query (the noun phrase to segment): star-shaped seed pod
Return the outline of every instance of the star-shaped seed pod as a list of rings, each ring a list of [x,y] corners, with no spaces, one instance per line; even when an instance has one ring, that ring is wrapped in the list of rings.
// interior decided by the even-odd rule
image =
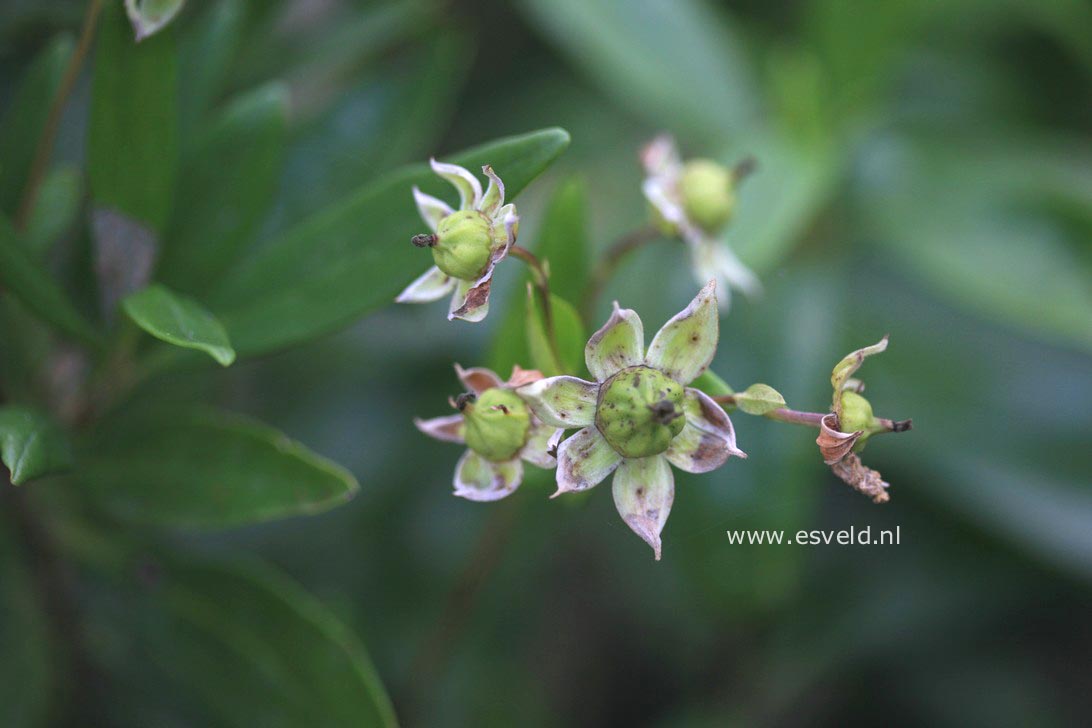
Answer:
[[[612,473],[615,505],[626,524],[653,548],[657,561],[661,556],[661,535],[674,499],[674,478],[670,464],[690,473],[705,473],[722,465],[730,456],[747,457],[736,446],[734,427],[724,410],[703,392],[686,386],[708,367],[715,353],[718,337],[718,318],[714,281],[710,281],[688,306],[659,329],[646,353],[642,321],[633,310],[620,308],[616,301],[610,320],[589,339],[585,350],[586,364],[596,381],[587,381],[568,375],[538,380],[516,390],[537,417],[550,426],[581,429],[558,447],[557,495],[590,489]]]
[[[831,379],[833,396],[831,412],[823,417],[820,423],[820,433],[816,441],[826,463],[837,476],[856,490],[868,496],[876,503],[889,501],[888,483],[882,479],[880,473],[865,466],[858,455],[870,436],[882,432],[898,432],[909,430],[913,424],[910,420],[896,421],[875,417],[870,403],[862,395],[864,384],[852,377],[867,357],[885,351],[889,342],[886,334],[880,341],[873,345],[856,350],[845,357],[833,368]]]
[[[543,378],[541,372],[515,367],[508,381],[504,382],[491,370],[484,368],[464,369],[456,363],[455,368],[458,378],[469,391],[449,401],[459,414],[425,420],[415,419],[415,424],[421,432],[439,440],[466,444],[468,448],[456,466],[454,481],[454,495],[471,500],[485,502],[498,500],[514,492],[522,481],[524,461],[548,470],[556,466],[555,456],[563,429],[545,425],[529,412],[527,404],[513,391],[518,387]]]
[[[761,294],[761,285],[754,273],[744,265],[722,239],[722,234],[734,211],[736,179],[750,168],[745,165],[733,170],[708,159],[681,160],[674,140],[670,135],[660,134],[642,150],[641,159],[646,175],[641,189],[651,205],[658,224],[667,234],[681,237],[689,247],[694,274],[700,284],[711,278],[721,283],[720,305],[725,311],[729,306],[731,289],[735,288],[750,296]]]
[[[448,318],[474,322],[482,321],[488,313],[490,289],[494,268],[508,253],[517,238],[519,220],[514,204],[504,204],[504,184],[488,164],[481,169],[490,180],[484,194],[479,180],[465,168],[431,159],[430,164],[434,172],[448,181],[459,191],[459,210],[453,210],[446,202],[421,192],[415,185],[413,193],[420,215],[431,232],[413,236],[414,246],[431,248],[435,265],[414,281],[395,300],[399,303],[426,303],[452,295]]]

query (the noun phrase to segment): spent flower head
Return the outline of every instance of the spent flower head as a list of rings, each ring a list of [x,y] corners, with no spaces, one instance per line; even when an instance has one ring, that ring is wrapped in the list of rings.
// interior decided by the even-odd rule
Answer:
[[[910,420],[898,422],[876,417],[868,400],[862,396],[864,384],[853,376],[867,357],[885,351],[889,342],[886,334],[878,343],[852,352],[842,359],[833,369],[831,379],[833,391],[831,412],[823,417],[820,423],[820,433],[816,441],[826,463],[839,478],[877,503],[889,501],[889,483],[883,480],[879,472],[869,468],[862,463],[858,454],[872,435],[883,432],[898,432],[910,429],[912,424]]]
[[[735,189],[738,178],[750,167],[746,165],[731,169],[709,159],[681,160],[675,141],[670,135],[660,134],[642,150],[641,159],[646,175],[641,189],[652,208],[657,223],[665,233],[682,238],[689,246],[694,274],[700,284],[711,278],[721,283],[720,305],[726,309],[730,300],[730,289],[735,288],[750,296],[761,292],[761,285],[754,273],[744,265],[722,239],[722,234],[732,216],[735,205]]]
[[[415,418],[415,425],[424,433],[439,440],[466,444],[468,448],[456,466],[454,481],[454,495],[476,501],[496,501],[514,492],[522,480],[524,460],[543,468],[553,468],[556,464],[555,454],[563,431],[557,427],[545,425],[532,415],[524,401],[514,393],[515,388],[543,378],[541,373],[515,367],[509,380],[505,383],[491,370],[484,368],[464,369],[456,363],[456,373],[468,391],[449,401],[458,414],[424,420]]]
[[[704,473],[721,466],[731,455],[746,457],[737,447],[732,423],[722,408],[703,392],[686,386],[708,367],[715,353],[718,337],[718,319],[714,280],[710,281],[690,304],[659,330],[645,352],[643,323],[633,310],[620,308],[616,301],[610,320],[589,339],[585,351],[586,364],[595,382],[566,375],[543,379],[521,386],[517,391],[538,418],[550,426],[582,429],[562,442],[557,452],[557,494],[588,490],[614,472],[613,493],[616,506],[624,521],[661,556],[661,536],[674,499],[674,478],[670,464],[690,473]]]
[[[457,189],[460,201],[459,210],[453,210],[446,202],[421,192],[415,185],[413,193],[420,215],[431,232],[413,236],[412,242],[419,247],[431,249],[434,265],[405,289],[395,300],[400,303],[425,303],[452,295],[448,318],[476,322],[483,320],[488,313],[490,288],[495,265],[507,255],[517,236],[519,220],[514,204],[504,204],[504,184],[488,164],[481,169],[490,181],[484,193],[478,179],[465,168],[431,159],[430,163],[434,172],[448,181]]]

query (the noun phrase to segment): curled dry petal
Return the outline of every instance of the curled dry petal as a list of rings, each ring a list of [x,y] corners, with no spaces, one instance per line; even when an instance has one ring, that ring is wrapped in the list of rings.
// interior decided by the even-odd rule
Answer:
[[[887,502],[890,497],[887,491],[889,484],[883,480],[880,473],[864,465],[856,453],[850,453],[841,460],[831,465],[831,470],[841,479],[859,492],[870,497],[875,504]]]
[[[506,244],[503,245],[503,254],[497,256],[498,251],[494,251],[494,259],[498,261],[507,254],[508,250],[515,242],[518,236],[519,222],[519,217],[513,204],[508,204],[498,211],[496,218],[500,220],[505,227],[506,233]]]
[[[455,367],[456,373],[462,384],[475,394],[480,394],[488,389],[502,386],[503,384],[499,377],[492,371],[483,367],[473,367],[469,369],[464,369],[456,362]]]
[[[612,313],[605,325],[593,334],[586,345],[585,352],[586,363],[591,374],[599,382],[604,381],[622,369],[642,364],[644,357],[644,342],[643,325],[637,313],[630,309],[621,309],[615,300]]]
[[[518,364],[514,366],[508,381],[505,384],[508,388],[515,389],[530,383],[543,379],[543,374],[537,370],[526,370],[521,368]]]
[[[674,476],[666,459],[657,455],[650,457],[624,460],[616,471],[613,479],[612,490],[617,510],[627,525],[653,548],[656,560],[661,558],[661,534],[670,512],[674,498]]]
[[[837,428],[838,420],[837,415],[832,413],[824,416],[820,422],[820,433],[816,440],[826,464],[831,465],[843,459],[851,450],[863,432],[843,433]]]
[[[516,393],[528,403],[533,413],[543,422],[551,426],[565,428],[584,427],[592,424],[594,420],[599,388],[598,384],[570,376],[559,376],[538,380],[520,388]]]
[[[482,200],[482,192],[481,185],[477,178],[466,169],[457,165],[438,162],[433,157],[430,161],[431,168],[434,172],[452,184],[458,191],[460,199],[459,210],[477,209]]]
[[[454,481],[454,495],[470,500],[482,502],[496,501],[514,492],[522,481],[523,469],[522,462],[518,459],[497,463],[487,460],[468,448],[456,466]]]
[[[842,399],[841,394],[847,382],[863,363],[865,358],[871,355],[881,353],[887,349],[889,336],[885,335],[880,341],[873,345],[856,350],[845,357],[832,370],[831,382],[833,389],[833,411],[840,416]]]
[[[395,300],[398,303],[422,303],[436,301],[455,290],[457,280],[444,273],[438,267],[433,266],[421,276],[408,285],[398,296]]]
[[[731,420],[721,407],[703,392],[688,387],[684,404],[686,424],[682,432],[674,438],[666,453],[670,462],[686,472],[697,473],[708,472],[720,466],[731,456],[746,458],[746,454],[737,448],[734,430]]]
[[[487,316],[489,308],[489,296],[491,284],[492,266],[491,264],[488,273],[476,281],[457,281],[454,294],[449,309],[448,320],[458,319],[470,322],[479,322]]]
[[[414,418],[414,423],[421,432],[438,440],[450,442],[464,443],[465,424],[463,416],[459,414],[451,415],[424,420],[419,418]]]
[[[588,426],[560,444],[557,456],[558,465],[556,475],[558,490],[551,498],[567,492],[583,491],[595,486],[617,468],[622,461],[621,457],[608,443],[595,426]]]
[[[420,191],[415,185],[412,190],[416,205],[421,218],[428,226],[430,231],[435,233],[441,220],[454,212],[448,204],[437,198]]]
[[[490,165],[484,165],[482,170],[489,180],[489,183],[480,204],[479,209],[482,213],[491,218],[504,206],[505,194],[504,184],[494,171]]]
[[[689,305],[665,324],[655,336],[650,346],[646,360],[647,364],[662,371],[680,384],[688,384],[703,372],[711,362],[716,351],[719,329],[719,324],[715,290],[716,282],[712,279],[701,290]]]
[[[539,423],[533,426],[526,444],[519,454],[521,458],[539,467],[547,469],[554,468],[557,463],[556,458],[557,452],[564,430]]]

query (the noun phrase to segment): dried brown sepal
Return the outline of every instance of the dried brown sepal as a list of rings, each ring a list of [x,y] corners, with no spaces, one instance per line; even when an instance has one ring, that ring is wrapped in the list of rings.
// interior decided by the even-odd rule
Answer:
[[[889,484],[883,480],[880,473],[864,465],[856,453],[849,453],[839,461],[831,464],[831,471],[849,485],[859,492],[871,498],[874,503],[879,504],[889,501],[889,495],[887,491]]]
[[[847,456],[864,432],[858,431],[851,433],[844,433],[839,430],[837,415],[832,413],[824,416],[820,422],[820,433],[816,440],[826,464],[833,465],[837,463]]]

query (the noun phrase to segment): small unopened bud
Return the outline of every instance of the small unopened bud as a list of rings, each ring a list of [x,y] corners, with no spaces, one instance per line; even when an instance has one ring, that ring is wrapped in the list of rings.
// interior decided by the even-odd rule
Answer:
[[[710,160],[700,159],[688,162],[684,167],[679,183],[679,190],[688,218],[708,233],[716,233],[731,219],[735,204],[733,173],[726,167]]]
[[[440,221],[434,241],[431,246],[435,264],[447,275],[463,280],[475,280],[482,274],[489,262],[492,253],[494,241],[493,226],[489,219],[476,210],[462,210],[447,216]]]
[[[637,366],[623,370],[604,383],[596,414],[596,425],[610,445],[623,457],[634,458],[646,457],[664,452],[685,426],[685,419],[682,415],[684,392],[682,386],[658,370],[643,366]]]
[[[870,435],[875,429],[875,420],[871,405],[867,399],[852,390],[845,390],[842,394],[841,401],[842,405],[839,420],[842,432],[850,433],[859,431],[863,432],[862,441]]]
[[[466,442],[469,447],[483,457],[494,462],[502,462],[514,458],[526,444],[530,430],[530,413],[525,403],[513,391],[495,386],[482,392],[472,406],[463,408]]]

